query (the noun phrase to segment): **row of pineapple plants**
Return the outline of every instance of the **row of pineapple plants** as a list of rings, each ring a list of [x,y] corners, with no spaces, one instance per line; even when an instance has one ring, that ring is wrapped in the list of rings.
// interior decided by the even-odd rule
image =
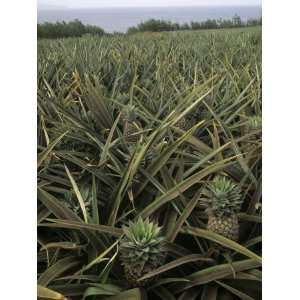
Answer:
[[[38,286],[44,298],[64,297],[68,299],[244,299],[259,299],[261,291],[261,47],[259,30],[249,29],[242,31],[164,33],[155,35],[138,35],[125,37],[83,38],[52,41],[39,41],[38,49]]]

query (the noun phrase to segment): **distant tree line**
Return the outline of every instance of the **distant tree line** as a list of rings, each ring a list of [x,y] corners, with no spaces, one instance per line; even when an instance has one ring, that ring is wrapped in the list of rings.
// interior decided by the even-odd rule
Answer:
[[[96,26],[90,25],[85,25],[77,19],[73,20],[75,21],[65,22],[66,21],[53,23],[47,22],[37,25],[37,38],[56,38],[75,37],[79,37],[85,35],[83,34],[88,34],[101,36],[105,34],[105,31],[101,28]]]
[[[189,23],[180,24],[175,22],[152,19],[142,22],[134,27],[130,27],[127,31],[128,34],[143,32],[154,32],[169,31],[192,30],[210,29],[233,28],[255,26],[261,25],[262,21],[262,18],[254,19],[249,19],[243,22],[237,14],[231,19],[211,19],[201,22],[197,22],[193,21]],[[69,22],[59,22],[53,23],[47,22],[37,25],[37,38],[48,38],[52,39],[57,38],[76,37],[80,37],[86,34],[102,36],[103,35],[109,35],[101,27],[90,25],[84,25],[80,20],[76,19]],[[110,35],[121,34],[121,33],[116,32]]]
[[[201,22],[197,22],[193,21],[189,23],[185,23],[181,24],[175,22],[152,19],[142,22],[136,26],[128,29],[127,33],[148,32],[175,31],[186,30],[216,29],[227,28],[237,28],[242,27],[257,26],[262,24],[262,18],[254,19],[248,19],[247,21],[243,21],[237,14],[231,19],[209,19],[205,21]]]

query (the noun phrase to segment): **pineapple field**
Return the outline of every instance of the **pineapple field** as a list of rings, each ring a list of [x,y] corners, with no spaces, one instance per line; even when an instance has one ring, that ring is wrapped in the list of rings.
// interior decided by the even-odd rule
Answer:
[[[37,146],[38,243],[37,248],[38,295],[39,299],[128,300],[184,300],[261,299],[262,268],[261,199],[262,153],[261,116],[262,111],[261,52],[261,27],[239,29],[172,32],[73,38],[38,41],[37,92],[38,117]]]

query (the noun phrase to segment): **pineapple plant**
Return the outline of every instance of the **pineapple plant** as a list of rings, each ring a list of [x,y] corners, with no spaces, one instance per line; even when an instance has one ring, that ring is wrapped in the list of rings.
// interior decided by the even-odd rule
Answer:
[[[237,241],[239,237],[239,227],[237,214],[240,210],[242,202],[241,197],[241,191],[238,185],[237,185],[225,176],[217,176],[208,186],[209,193],[208,208],[206,212],[208,213],[208,220],[207,229],[223,236],[232,240]]]
[[[145,280],[139,280],[141,277],[149,272],[154,270],[163,264],[166,254],[163,248],[165,238],[161,234],[161,228],[155,222],[150,222],[148,218],[144,221],[141,217],[135,222],[129,221],[129,226],[123,226],[124,236],[121,240],[120,245],[120,255],[121,263],[124,268],[125,276],[130,286],[134,287],[147,286],[153,279],[153,277]]]
[[[140,122],[137,120],[135,111],[135,107],[131,105],[128,105],[122,113],[121,118],[124,122],[124,136],[125,142],[130,143],[134,143],[138,142],[141,136],[140,132],[142,128]]]

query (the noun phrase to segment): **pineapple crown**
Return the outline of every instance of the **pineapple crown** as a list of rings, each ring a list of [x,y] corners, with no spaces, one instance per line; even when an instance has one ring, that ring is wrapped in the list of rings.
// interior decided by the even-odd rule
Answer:
[[[125,93],[122,93],[118,95],[117,99],[122,103],[126,103],[129,99],[129,95]]]
[[[134,286],[142,286],[148,283],[144,281],[138,281],[141,277],[151,271],[156,269],[163,264],[166,255],[166,251],[163,246],[164,244],[164,238],[161,234],[161,229],[155,222],[150,222],[148,218],[144,220],[140,218],[135,222],[129,222],[129,227],[123,226],[123,230],[125,235],[120,242],[120,257],[121,263],[124,267],[125,275],[128,281]]]
[[[141,246],[149,244],[151,244],[152,241],[159,242],[163,240],[163,237],[160,236],[161,231],[161,227],[154,223],[149,221],[149,217],[145,220],[143,220],[140,216],[137,222],[133,222],[129,221],[129,227],[123,226],[123,230],[128,241],[132,243],[137,246]]]
[[[261,116],[256,115],[251,117],[250,117],[247,123],[248,127],[253,130],[257,129],[261,129],[262,127],[262,120]]]
[[[209,203],[209,210],[214,214],[219,216],[226,215],[233,215],[231,214],[236,213],[240,210],[242,203],[241,194],[241,190],[239,186],[225,176],[218,176],[207,186],[210,194]]]

